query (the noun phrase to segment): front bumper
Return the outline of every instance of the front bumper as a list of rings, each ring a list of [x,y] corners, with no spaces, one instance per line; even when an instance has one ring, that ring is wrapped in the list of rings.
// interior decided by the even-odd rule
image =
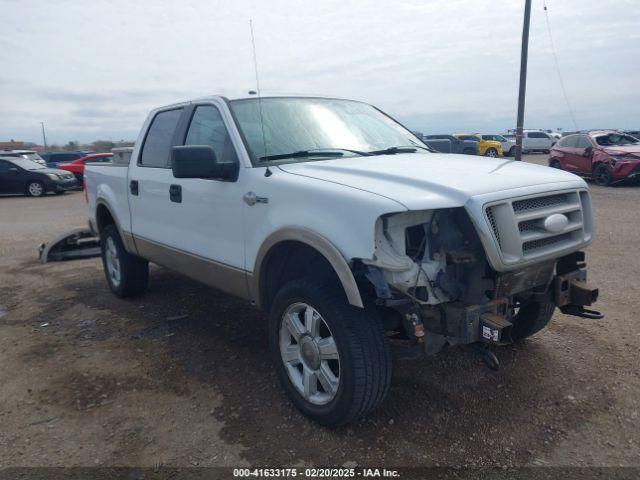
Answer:
[[[51,184],[51,189],[56,192],[60,192],[72,190],[78,187],[78,182],[74,176],[73,178],[69,179],[60,180],[52,181]]]
[[[624,162],[618,162],[613,170],[612,175],[614,181],[629,180],[635,180],[640,179],[640,161],[626,161]]]
[[[432,309],[426,308],[416,313],[428,333],[440,335],[450,345],[470,344],[478,342],[498,344],[510,343],[512,327],[509,302],[519,294],[524,294],[531,302],[553,303],[565,314],[586,318],[597,319],[604,318],[600,312],[583,308],[596,302],[598,297],[598,289],[591,286],[586,282],[586,269],[584,252],[578,251],[561,258],[556,262],[547,263],[500,275],[496,283],[494,299],[484,304],[474,305],[467,305],[457,302],[443,304],[439,311],[435,316]]]

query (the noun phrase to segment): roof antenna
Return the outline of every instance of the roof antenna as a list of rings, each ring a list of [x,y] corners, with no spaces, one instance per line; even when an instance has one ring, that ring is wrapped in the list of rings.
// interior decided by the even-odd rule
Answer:
[[[267,151],[267,146],[264,125],[261,92],[260,87],[256,52],[254,32],[253,30],[252,19],[249,20],[249,21],[253,51],[254,66],[256,81],[256,87],[258,99],[259,111],[264,153],[264,157],[266,164],[266,168],[264,176],[267,177],[273,175],[269,167],[269,163]],[[249,94],[255,94],[256,92],[250,90]]]

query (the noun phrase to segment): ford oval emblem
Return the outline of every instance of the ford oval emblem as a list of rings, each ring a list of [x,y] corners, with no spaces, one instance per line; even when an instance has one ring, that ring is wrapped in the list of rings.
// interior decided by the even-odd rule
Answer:
[[[558,233],[564,230],[568,226],[569,221],[566,215],[558,213],[549,216],[545,219],[543,225],[546,231],[550,233]]]

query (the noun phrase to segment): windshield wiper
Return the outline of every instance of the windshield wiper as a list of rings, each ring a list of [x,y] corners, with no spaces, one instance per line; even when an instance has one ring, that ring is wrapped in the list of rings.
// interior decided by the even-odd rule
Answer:
[[[259,161],[263,162],[264,161],[284,159],[295,158],[304,158],[317,156],[334,157],[340,157],[344,155],[343,151],[353,153],[363,156],[367,156],[371,153],[351,149],[341,148],[320,148],[316,149],[304,150],[287,153],[270,155],[259,157]]]
[[[385,149],[378,150],[367,152],[372,155],[394,154],[401,153],[412,153],[416,152],[418,148],[423,149],[428,151],[432,151],[431,149],[417,145],[412,146],[399,146],[389,147]]]

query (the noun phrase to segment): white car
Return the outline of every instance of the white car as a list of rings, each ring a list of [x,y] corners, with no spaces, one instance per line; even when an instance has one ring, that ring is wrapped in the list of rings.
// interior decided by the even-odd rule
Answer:
[[[17,157],[26,159],[37,163],[43,166],[47,166],[45,160],[36,152],[32,150],[9,150],[5,151],[0,151],[0,155],[6,157]]]
[[[573,174],[539,165],[432,152],[418,138],[380,110],[362,102],[318,97],[245,97],[232,99],[214,96],[155,109],[144,123],[128,165],[87,164],[85,172],[90,226],[100,235],[104,271],[109,288],[119,297],[140,295],[148,288],[150,261],[245,299],[269,314],[268,341],[277,373],[287,395],[304,414],[325,425],[345,424],[368,413],[383,401],[389,388],[394,357],[433,354],[451,344],[501,345],[533,335],[548,324],[557,306],[566,314],[599,319],[601,314],[584,308],[596,300],[597,290],[587,286],[583,249],[593,240],[592,206],[586,182]],[[495,367],[497,358],[484,348],[477,348],[485,361]],[[224,312],[232,323],[234,312]]]
[[[508,138],[502,135],[496,134],[483,134],[482,137],[483,140],[495,141],[500,142],[501,146],[504,156],[515,156],[515,144],[516,146],[515,138]]]
[[[523,133],[523,153],[536,152],[548,153],[552,146],[556,143],[557,139],[549,134],[539,130],[525,130]]]

